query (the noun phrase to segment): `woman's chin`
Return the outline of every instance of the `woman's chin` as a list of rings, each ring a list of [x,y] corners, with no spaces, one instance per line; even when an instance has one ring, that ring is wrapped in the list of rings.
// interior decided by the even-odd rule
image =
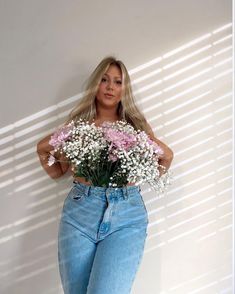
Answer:
[[[114,107],[118,105],[118,102],[117,102],[113,100],[107,100],[109,99],[102,101],[102,105],[107,106],[113,106]]]

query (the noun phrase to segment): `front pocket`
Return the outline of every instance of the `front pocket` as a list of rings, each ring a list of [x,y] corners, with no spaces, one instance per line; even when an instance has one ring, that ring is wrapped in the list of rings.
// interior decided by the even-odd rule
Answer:
[[[130,204],[136,206],[143,206],[144,204],[143,200],[141,196],[142,195],[134,195],[130,197],[128,197],[128,199]]]
[[[75,201],[80,201],[85,195],[84,191],[83,191],[77,187],[75,185],[70,191],[68,195],[68,197]]]
[[[139,208],[141,208],[142,211],[144,211],[146,218],[147,222],[149,221],[148,218],[148,212],[141,194],[139,193],[140,194],[136,194],[130,197],[128,197],[128,202],[131,206]]]

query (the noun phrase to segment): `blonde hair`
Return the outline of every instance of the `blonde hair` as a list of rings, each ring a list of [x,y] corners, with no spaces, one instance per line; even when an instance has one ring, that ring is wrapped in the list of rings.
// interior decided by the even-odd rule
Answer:
[[[95,98],[102,78],[104,74],[108,69],[110,65],[114,65],[118,67],[121,71],[122,77],[122,96],[118,106],[117,112],[119,119],[124,119],[129,123],[137,130],[141,130],[147,133],[149,132],[149,126],[143,114],[136,105],[134,97],[132,92],[131,83],[130,77],[126,68],[124,64],[121,60],[117,60],[114,56],[107,56],[100,62],[90,76],[87,82],[84,96],[81,99],[77,105],[71,111],[65,124],[69,123],[73,119],[75,122],[81,118],[90,122],[96,117],[96,109]]]

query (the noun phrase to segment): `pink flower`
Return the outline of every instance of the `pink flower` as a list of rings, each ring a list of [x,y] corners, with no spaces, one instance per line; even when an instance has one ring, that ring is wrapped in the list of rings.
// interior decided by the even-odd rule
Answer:
[[[108,128],[104,130],[104,136],[107,141],[111,142],[111,144],[109,148],[109,152],[112,148],[119,149],[123,149],[126,151],[127,151],[136,143],[136,139],[134,135],[130,134],[120,131],[109,128],[108,130]]]
[[[115,155],[111,153],[110,153],[108,158],[109,160],[114,162],[118,160],[118,159],[117,155]]]
[[[154,150],[157,154],[162,155],[164,154],[164,152],[160,146],[155,142],[148,137],[147,140],[150,145],[153,145]]]
[[[63,146],[64,142],[71,137],[71,133],[73,126],[71,125],[65,125],[55,131],[51,137],[50,141],[49,139],[49,144],[53,146],[56,150],[57,149],[61,146]]]

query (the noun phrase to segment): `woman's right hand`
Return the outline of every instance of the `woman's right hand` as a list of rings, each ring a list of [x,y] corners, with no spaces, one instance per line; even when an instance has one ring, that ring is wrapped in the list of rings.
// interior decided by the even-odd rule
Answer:
[[[48,159],[51,154],[53,150],[53,145],[52,147],[49,143],[52,133],[41,140],[37,143],[37,153],[39,157],[40,161],[41,164],[43,168],[52,179],[55,179],[60,177],[64,174],[66,173],[69,168],[70,164],[68,162],[64,162],[66,161],[66,157],[62,154],[57,153],[54,157],[59,160],[64,161],[62,162],[55,162],[53,165],[49,166],[48,163]]]

